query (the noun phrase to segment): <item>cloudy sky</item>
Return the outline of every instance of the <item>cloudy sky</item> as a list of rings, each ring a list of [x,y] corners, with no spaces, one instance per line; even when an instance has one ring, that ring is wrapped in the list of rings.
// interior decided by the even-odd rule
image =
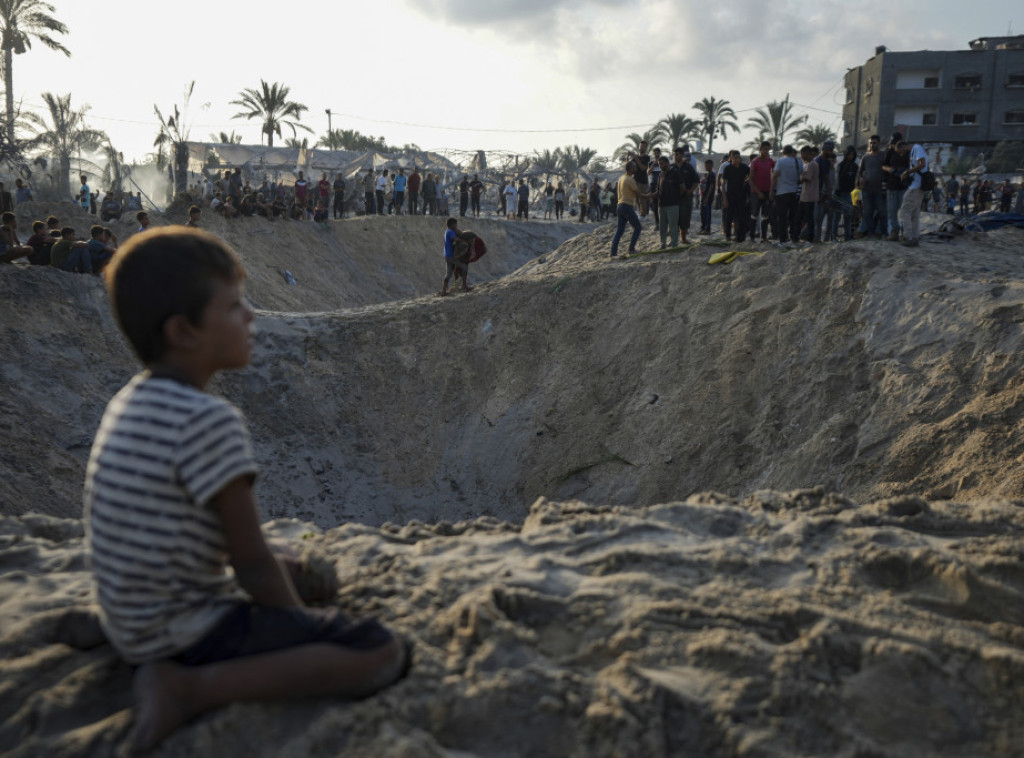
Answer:
[[[122,0],[49,0],[71,32],[62,40],[73,54],[69,59],[38,44],[14,60],[14,93],[25,109],[41,111],[41,92],[72,93],[74,105],[89,105],[88,123],[106,131],[128,158],[141,158],[150,150],[157,128],[154,104],[166,113],[182,101],[187,82],[197,82],[187,116],[193,140],[234,130],[250,143],[260,142],[259,122],[233,119],[239,90],[258,87],[261,79],[290,86],[292,99],[309,107],[303,121],[319,137],[327,131],[330,108],[332,125],[436,150],[487,150],[523,153],[577,143],[609,156],[629,132],[641,132],[671,112],[696,116],[692,104],[708,95],[729,100],[743,125],[754,108],[788,95],[811,120],[839,130],[844,72],[870,57],[877,44],[895,50],[962,49],[975,37],[1024,33],[1024,13],[1014,0],[873,2],[781,0],[421,0],[249,0],[245,2]],[[736,148],[753,135],[747,130],[727,143]]]

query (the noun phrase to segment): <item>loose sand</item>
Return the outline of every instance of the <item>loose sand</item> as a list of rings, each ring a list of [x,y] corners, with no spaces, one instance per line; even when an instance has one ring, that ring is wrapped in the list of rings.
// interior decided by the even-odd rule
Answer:
[[[247,288],[260,313],[254,365],[215,384],[248,415],[263,470],[258,487],[268,532],[335,564],[341,587],[337,602],[356,612],[377,614],[417,642],[411,677],[367,702],[236,705],[201,718],[169,738],[157,755],[348,756],[1007,756],[1020,754],[1024,666],[1021,482],[1024,472],[1022,349],[1024,233],[1005,230],[917,248],[867,241],[786,252],[761,243],[729,266],[706,264],[719,245],[610,262],[610,226],[484,221],[465,225],[483,234],[491,250],[472,272],[473,293],[438,299],[441,223],[428,218],[369,218],[328,225],[208,220],[208,226],[238,246],[251,276]],[[106,756],[119,749],[130,723],[130,670],[75,617],[90,607],[81,535],[80,490],[89,444],[105,403],[135,368],[112,323],[100,281],[48,270],[0,267],[3,444],[0,500],[0,753],[19,756]],[[68,207],[19,209],[29,214],[52,210],[83,229],[89,219]]]

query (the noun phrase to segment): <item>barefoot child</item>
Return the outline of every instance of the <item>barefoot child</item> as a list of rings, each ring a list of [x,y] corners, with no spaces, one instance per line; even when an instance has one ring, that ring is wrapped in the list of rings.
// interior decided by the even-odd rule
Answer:
[[[136,666],[134,750],[148,750],[193,716],[235,701],[312,696],[361,697],[390,685],[402,672],[406,654],[394,636],[374,620],[353,620],[334,609],[320,610],[304,607],[289,576],[271,552],[262,533],[252,487],[257,471],[244,418],[232,404],[203,390],[216,372],[244,367],[250,361],[252,311],[241,296],[243,270],[235,253],[222,241],[202,231],[176,226],[136,234],[117,252],[107,269],[107,290],[119,324],[145,368],[112,399],[100,424],[86,471],[85,511],[88,545],[104,633],[123,658]]]

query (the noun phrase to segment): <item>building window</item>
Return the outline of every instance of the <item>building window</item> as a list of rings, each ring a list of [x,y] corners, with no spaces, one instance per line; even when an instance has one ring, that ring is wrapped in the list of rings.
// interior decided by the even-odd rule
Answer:
[[[865,82],[864,93],[864,97],[867,98],[873,93],[873,88],[874,82],[873,77],[869,76]]]
[[[1004,124],[1013,125],[1024,125],[1024,110],[1019,110],[1017,111],[1007,111],[1004,115]]]
[[[855,96],[855,91],[853,87],[846,87],[846,103],[849,104],[854,102]]]
[[[921,116],[921,125],[937,125],[937,113],[923,113]]]
[[[954,79],[954,89],[961,90],[973,90],[981,88],[982,78],[980,74],[968,73],[957,75]]]
[[[952,113],[952,125],[977,125],[978,122],[976,113],[959,112],[959,113]]]
[[[938,76],[924,77],[923,84],[924,88],[939,88],[939,80]]]
[[[1010,88],[1024,88],[1024,73],[1010,73],[1007,78],[1006,86]]]

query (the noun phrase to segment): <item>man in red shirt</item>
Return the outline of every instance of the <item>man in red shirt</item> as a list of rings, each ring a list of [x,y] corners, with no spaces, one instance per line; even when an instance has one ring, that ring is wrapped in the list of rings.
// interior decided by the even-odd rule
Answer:
[[[330,206],[331,186],[327,173],[323,171],[321,179],[318,183],[319,202],[322,203],[325,209]]]
[[[407,185],[408,207],[410,215],[418,215],[418,205],[419,193],[421,185],[421,177],[415,164],[413,170],[408,179]]]
[[[760,145],[758,157],[751,160],[749,180],[751,193],[750,206],[750,221],[751,239],[757,239],[760,227],[760,238],[766,241],[769,224],[772,220],[770,193],[775,162],[769,155],[770,143],[763,141]],[[758,219],[759,213],[761,218],[759,228]]]

